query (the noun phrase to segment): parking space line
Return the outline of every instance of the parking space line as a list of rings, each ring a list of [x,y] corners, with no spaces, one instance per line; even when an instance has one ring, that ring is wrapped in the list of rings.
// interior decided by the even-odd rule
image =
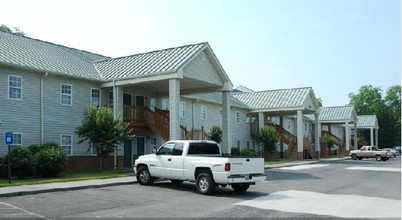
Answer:
[[[1,208],[1,209],[6,210],[6,209],[15,210],[21,211],[22,213],[4,214],[0,214],[0,218],[3,217],[20,216],[34,216],[38,218],[41,218],[46,219],[46,217],[42,216],[32,212],[26,210],[10,204],[2,202],[0,202],[0,204],[5,205],[6,207],[6,208]],[[9,208],[7,208],[7,207],[11,207]]]

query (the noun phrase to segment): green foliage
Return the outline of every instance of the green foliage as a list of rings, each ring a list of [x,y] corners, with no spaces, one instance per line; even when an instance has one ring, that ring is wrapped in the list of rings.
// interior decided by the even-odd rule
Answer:
[[[236,147],[237,148],[232,147],[234,148],[231,148],[231,155],[236,156],[242,155],[241,154],[241,153],[240,149]]]
[[[321,97],[317,98],[316,97],[316,101],[319,107],[323,107],[323,101]]]
[[[4,158],[3,162],[2,171],[1,172],[3,177],[7,177],[8,175],[8,158],[10,157],[11,166],[11,170],[12,176],[14,176],[20,179],[25,178],[29,176],[33,176],[35,171],[35,163],[33,154],[26,148],[19,147],[13,146],[12,148],[11,146],[10,154],[7,154]]]
[[[267,151],[272,153],[277,151],[276,145],[279,141],[279,137],[275,129],[276,128],[274,128],[270,126],[265,126],[260,129],[257,139],[257,142],[262,145],[263,145],[264,151]]]
[[[321,137],[321,141],[327,144],[328,148],[330,149],[335,145],[336,141],[334,137],[327,134],[325,134]]]
[[[210,139],[218,143],[221,143],[222,139],[222,132],[221,128],[217,125],[213,125],[215,126],[212,126],[209,133],[208,134],[210,137]]]
[[[66,154],[64,150],[54,142],[48,142],[41,145],[36,145],[38,144],[31,145],[25,148],[23,147],[12,147],[10,153],[5,156],[0,162],[0,175],[5,178],[8,176],[8,156],[11,160],[11,172],[12,176],[20,179],[28,177],[32,177],[37,175],[45,177],[53,177],[58,175],[66,168],[68,159]]]
[[[13,27],[13,29],[12,29],[7,26],[3,24],[1,25],[0,26],[0,31],[4,32],[9,33],[15,34],[21,36],[27,36],[27,34],[21,30],[19,30],[21,29],[17,27]]]
[[[65,151],[59,146],[52,143],[45,145],[41,149],[35,156],[37,163],[36,171],[39,176],[44,177],[53,177],[57,176],[66,168],[68,159]]]
[[[387,89],[385,97],[383,97],[383,92],[381,88],[370,85],[361,86],[357,94],[349,93],[350,104],[354,106],[356,111],[357,115],[376,115],[377,117],[380,128],[378,132],[379,136],[379,145],[386,147],[399,146],[401,142],[401,85],[396,85]],[[359,142],[364,142],[370,140],[370,134],[369,130],[359,130],[359,138],[362,133],[363,135]]]
[[[256,150],[251,148],[247,148],[243,150],[242,149],[241,154],[242,156],[257,157],[260,155],[255,151]]]
[[[122,118],[120,117],[116,120],[114,120],[112,110],[107,107],[102,107],[88,106],[83,115],[82,121],[82,125],[76,128],[76,131],[75,131],[79,138],[79,143],[88,142],[89,146],[88,151],[93,147],[96,151],[98,156],[106,156],[113,152],[116,147],[120,144],[127,140],[131,134],[131,130],[129,129],[128,124],[123,122]]]

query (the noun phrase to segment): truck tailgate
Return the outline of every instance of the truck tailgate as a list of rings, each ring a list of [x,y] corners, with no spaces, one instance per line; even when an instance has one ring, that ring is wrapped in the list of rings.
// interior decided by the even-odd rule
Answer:
[[[230,166],[231,166],[230,173],[232,175],[239,175],[258,174],[263,174],[264,172],[264,159],[262,158],[247,158],[243,157],[245,158],[229,158]]]

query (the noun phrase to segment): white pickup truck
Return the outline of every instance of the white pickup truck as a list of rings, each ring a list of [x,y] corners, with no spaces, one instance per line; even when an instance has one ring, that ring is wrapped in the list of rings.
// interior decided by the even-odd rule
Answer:
[[[266,177],[264,174],[264,158],[240,157],[227,157],[221,156],[220,148],[217,143],[213,141],[197,140],[178,140],[176,141],[169,141],[165,143],[153,154],[144,155],[135,160],[134,171],[138,182],[142,185],[151,185],[155,179],[167,179],[172,181],[172,183],[179,184],[185,181],[196,182],[196,188],[199,193],[204,194],[213,194],[218,185],[223,187],[230,185],[237,192],[245,192],[251,184],[264,181]]]

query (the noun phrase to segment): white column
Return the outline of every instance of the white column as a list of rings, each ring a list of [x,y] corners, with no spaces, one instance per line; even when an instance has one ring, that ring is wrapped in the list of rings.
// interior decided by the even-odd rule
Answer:
[[[321,129],[321,125],[319,119],[319,112],[317,111],[318,112],[314,114],[315,116],[315,150],[317,154],[316,157],[318,159],[320,158],[320,154],[321,148],[320,143]]]
[[[230,130],[230,95],[229,91],[223,91],[222,94],[222,126],[223,130],[222,139],[222,153],[225,154],[229,155],[232,147],[231,135]]]
[[[345,146],[346,144],[345,148],[347,152],[348,151],[350,150],[350,137],[351,137],[349,124],[347,121],[345,124]]]
[[[374,146],[374,140],[373,137],[374,139],[373,129],[374,128],[370,128],[370,142],[371,146]]]
[[[170,128],[170,140],[176,140],[180,139],[180,122],[179,113],[180,93],[180,80],[178,79],[169,79],[169,114],[170,118],[169,122]]]
[[[264,127],[265,123],[264,125],[264,116],[263,112],[259,112],[258,115],[258,130],[259,128],[258,132],[259,134],[260,129]]]
[[[300,159],[299,156],[300,153],[303,154],[303,136],[304,138],[303,131],[303,115],[302,110],[298,110],[297,113],[297,147],[298,159]]]
[[[354,148],[355,150],[358,149],[358,133],[357,126],[357,122],[355,122],[354,127]]]
[[[378,141],[378,129],[375,129],[375,139],[376,147],[379,148]]]
[[[120,88],[118,86],[114,85],[113,86],[113,117],[115,121],[121,115],[122,105],[122,101],[121,103],[122,97],[122,92]],[[117,148],[115,148],[113,156],[114,156],[114,168],[116,171],[117,167]],[[121,147],[120,145],[119,147]]]

